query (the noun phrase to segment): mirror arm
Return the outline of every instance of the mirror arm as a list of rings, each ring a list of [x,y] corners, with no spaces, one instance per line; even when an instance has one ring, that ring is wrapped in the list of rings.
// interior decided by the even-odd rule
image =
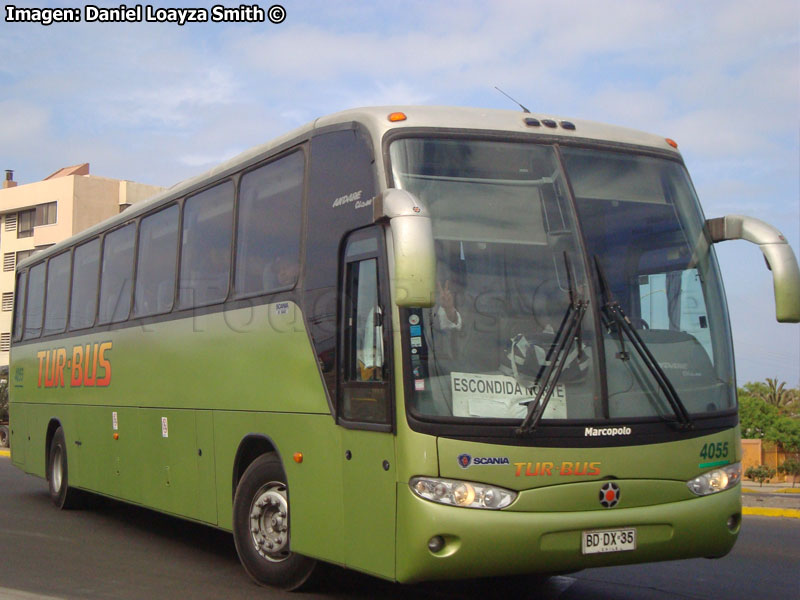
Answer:
[[[768,268],[772,270],[776,310],[776,317],[779,322],[800,322],[800,269],[792,249],[781,232],[772,226],[756,218],[739,215],[728,215],[724,217],[706,220],[706,229],[710,240],[714,243],[728,240],[743,239],[759,246],[764,256]]]

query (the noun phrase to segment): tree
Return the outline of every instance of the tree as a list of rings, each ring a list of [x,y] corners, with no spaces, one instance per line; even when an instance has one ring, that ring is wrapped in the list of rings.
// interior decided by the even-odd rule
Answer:
[[[800,452],[800,420],[783,416],[779,416],[768,428],[763,439],[777,443],[785,452]]]
[[[798,408],[798,403],[799,391],[795,389],[786,389],[786,382],[778,382],[778,378],[767,378],[766,383],[760,382],[747,382],[740,391],[748,395],[759,399],[769,405],[773,406],[785,414],[790,414]]]
[[[750,467],[746,470],[745,477],[758,482],[763,486],[763,482],[768,480],[776,475],[776,470],[766,465],[760,465],[757,467]]]
[[[766,403],[762,400],[749,395],[740,395],[739,402],[739,418],[741,427],[742,437],[749,439],[763,439],[770,429],[781,416],[777,408]]]
[[[792,476],[792,487],[794,487],[797,477],[800,476],[800,461],[796,458],[789,458],[779,465],[777,469],[780,473]]]

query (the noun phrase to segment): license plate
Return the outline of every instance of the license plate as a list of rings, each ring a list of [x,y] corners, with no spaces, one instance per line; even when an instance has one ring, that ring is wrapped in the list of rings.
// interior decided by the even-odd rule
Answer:
[[[635,550],[636,546],[636,528],[619,528],[621,529],[582,531],[582,552],[584,555],[588,554],[618,552]]]

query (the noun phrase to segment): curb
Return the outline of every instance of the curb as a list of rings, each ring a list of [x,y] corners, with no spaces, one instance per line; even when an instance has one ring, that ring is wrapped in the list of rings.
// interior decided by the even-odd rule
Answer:
[[[10,457],[10,450],[8,449],[0,449],[0,456],[3,457]]]
[[[772,517],[796,518],[800,519],[800,510],[796,509],[773,508],[763,507],[742,507],[742,515],[752,515]]]

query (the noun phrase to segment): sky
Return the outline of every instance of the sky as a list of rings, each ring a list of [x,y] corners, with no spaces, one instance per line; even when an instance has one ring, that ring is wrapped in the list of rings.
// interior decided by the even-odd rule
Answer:
[[[657,133],[677,140],[707,217],[746,213],[778,226],[797,253],[800,243],[800,4],[796,0],[740,1],[602,1],[398,1],[282,0],[286,19],[280,23],[57,23],[47,26],[0,20],[0,169],[13,169],[18,183],[36,182],[64,166],[90,162],[91,174],[169,186],[322,115],[357,106],[422,104],[514,109],[514,105],[493,88],[497,85],[539,115],[595,120]],[[771,276],[757,247],[742,241],[729,241],[716,246],[729,304],[739,384],[774,377],[800,388],[800,325],[776,323]],[[15,6],[33,8],[78,8],[83,11],[85,2],[14,2]],[[215,3],[152,3],[157,8],[211,7]],[[121,3],[97,2],[100,7],[119,7]]]

